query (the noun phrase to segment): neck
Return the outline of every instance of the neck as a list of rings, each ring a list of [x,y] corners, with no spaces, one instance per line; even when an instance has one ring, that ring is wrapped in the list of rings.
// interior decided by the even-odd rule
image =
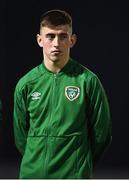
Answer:
[[[51,71],[51,72],[56,73],[60,72],[62,68],[66,65],[69,59],[62,61],[64,60],[56,61],[52,61],[48,60],[50,61],[44,59],[44,62],[43,62],[46,68]]]

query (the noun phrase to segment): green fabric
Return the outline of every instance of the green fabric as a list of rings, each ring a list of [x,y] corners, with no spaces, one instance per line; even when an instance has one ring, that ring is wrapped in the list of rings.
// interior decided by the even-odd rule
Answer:
[[[99,80],[95,74],[75,61],[71,59],[58,74],[55,74],[46,69],[44,65],[42,64],[38,66],[25,75],[18,83],[15,90],[14,101],[14,132],[16,145],[23,156],[20,171],[20,178],[48,178],[50,179],[73,178],[77,179],[82,178],[92,178],[92,171],[93,163],[102,153],[111,140],[111,124],[109,108],[105,92]]]

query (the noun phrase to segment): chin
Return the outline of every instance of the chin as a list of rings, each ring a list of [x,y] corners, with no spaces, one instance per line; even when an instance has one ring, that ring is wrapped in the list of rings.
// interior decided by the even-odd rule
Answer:
[[[60,58],[51,58],[52,63],[53,62],[56,62],[60,60]]]

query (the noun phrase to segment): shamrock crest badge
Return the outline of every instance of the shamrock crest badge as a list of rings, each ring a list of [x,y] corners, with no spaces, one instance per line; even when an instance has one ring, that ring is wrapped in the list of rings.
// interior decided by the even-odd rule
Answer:
[[[68,86],[66,87],[65,88],[65,96],[69,99],[67,100],[74,101],[76,99],[77,99],[80,94],[80,88],[75,86]]]

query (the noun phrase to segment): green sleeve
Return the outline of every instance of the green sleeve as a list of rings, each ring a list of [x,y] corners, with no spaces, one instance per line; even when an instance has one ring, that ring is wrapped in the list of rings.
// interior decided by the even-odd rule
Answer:
[[[16,146],[22,155],[24,154],[27,138],[28,131],[29,127],[28,119],[28,115],[25,104],[24,96],[22,92],[18,90],[18,87],[16,87],[14,95],[14,124],[13,122],[14,126],[14,134],[15,142]]]
[[[93,162],[95,162],[99,160],[102,154],[110,143],[111,141],[111,119],[108,101],[106,96],[105,91],[99,79],[95,76],[91,79],[89,91],[89,100],[90,104],[89,115],[89,135],[91,146],[92,154],[93,158]]]

